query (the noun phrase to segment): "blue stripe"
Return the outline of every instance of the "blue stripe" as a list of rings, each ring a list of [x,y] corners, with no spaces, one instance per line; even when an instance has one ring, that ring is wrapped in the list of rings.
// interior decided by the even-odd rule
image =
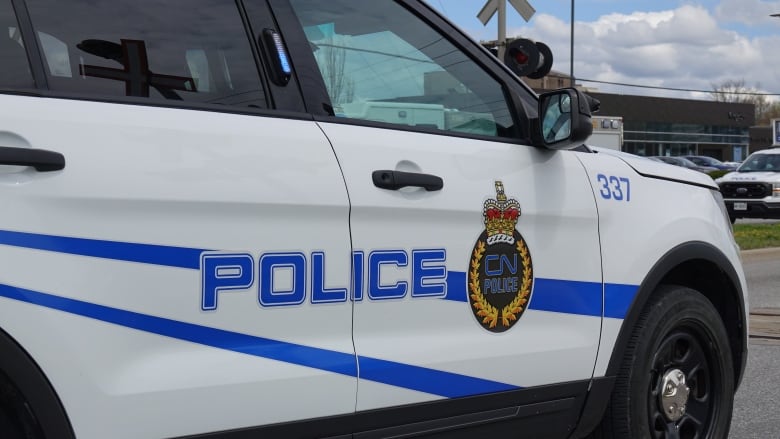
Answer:
[[[633,285],[605,284],[605,317],[613,318],[624,319],[638,291],[638,286]]]
[[[328,350],[243,334],[124,310],[0,284],[0,296],[137,330],[212,347],[354,377],[358,376],[355,354]],[[460,397],[520,388],[508,384],[447,372],[368,357],[360,357],[360,378],[385,384],[446,397]]]
[[[56,236],[0,230],[0,244],[33,249],[116,260],[192,269],[200,269],[200,254],[206,250],[200,249],[120,242]]]
[[[535,278],[534,283],[534,288],[529,309],[600,317],[602,313],[602,283]]]
[[[466,273],[464,272],[448,271],[446,280],[447,290],[447,294],[443,299],[462,302],[468,302]]]
[[[360,378],[394,386],[417,390],[423,392],[453,398],[520,389],[520,387],[498,382],[436,370],[367,357],[359,356]]]
[[[204,249],[121,242],[7,231],[0,230],[0,244],[12,246],[108,259],[198,270],[200,266],[200,256]],[[596,283],[537,278],[534,282],[533,294],[529,309],[594,316],[601,316],[600,301],[602,284]],[[638,287],[630,285],[605,284],[605,317],[624,318],[637,291]],[[468,301],[466,285],[466,272],[449,271],[447,278],[447,294],[445,299],[463,302]]]
[[[602,313],[601,305],[602,299],[602,283],[539,278],[535,278],[531,300],[528,309],[600,317]],[[604,310],[604,316],[612,318],[624,318],[638,290],[638,286],[614,284],[606,284],[604,288],[605,305]],[[468,302],[466,276],[466,272],[449,271],[447,279],[447,293],[445,300]]]
[[[355,355],[310,347],[232,332],[129,311],[104,306],[82,301],[9,286],[0,284],[0,296],[105,322],[138,330],[213,347],[246,354],[310,367],[350,376],[356,376]]]

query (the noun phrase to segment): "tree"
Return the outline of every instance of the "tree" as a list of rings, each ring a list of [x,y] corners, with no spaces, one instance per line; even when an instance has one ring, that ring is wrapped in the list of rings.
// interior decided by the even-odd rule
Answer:
[[[324,42],[318,44],[319,48],[317,55],[319,59],[318,62],[324,78],[328,92],[334,105],[351,102],[353,102],[355,85],[353,80],[345,73],[346,57],[346,50],[340,41],[336,41],[334,37],[332,36]]]
[[[712,90],[711,95],[715,101],[721,102],[742,103],[754,104],[755,110],[755,120],[757,125],[764,125],[768,124],[772,118],[780,118],[780,103],[776,102],[770,102],[760,89],[760,83],[753,87],[748,87],[744,79],[738,80],[726,80],[718,84],[712,84]]]

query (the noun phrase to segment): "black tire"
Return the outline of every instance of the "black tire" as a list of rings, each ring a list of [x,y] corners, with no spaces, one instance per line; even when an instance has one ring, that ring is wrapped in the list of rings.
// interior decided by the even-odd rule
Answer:
[[[23,428],[11,414],[1,406],[0,409],[0,437],[7,439],[26,439]]]
[[[7,333],[0,329],[0,413],[0,439],[14,438],[21,433],[21,438],[28,439],[74,439],[75,435],[62,405],[51,384],[38,366],[32,359]]]
[[[731,352],[726,331],[720,316],[710,301],[697,291],[685,287],[666,285],[660,288],[643,311],[629,341],[605,417],[591,437],[597,438],[634,439],[727,439],[732,414],[735,379]],[[684,413],[668,416],[661,407],[662,400],[669,406],[669,400],[662,397],[664,379],[677,371],[684,373],[690,391]]]
[[[18,393],[17,389],[8,382],[4,380],[4,376],[0,372],[0,438],[7,439],[21,439],[38,438],[43,437],[35,426],[35,421],[25,402]]]

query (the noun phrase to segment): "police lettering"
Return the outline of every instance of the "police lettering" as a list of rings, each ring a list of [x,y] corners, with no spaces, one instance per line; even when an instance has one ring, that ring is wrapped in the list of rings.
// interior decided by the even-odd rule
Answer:
[[[445,297],[447,292],[446,250],[442,249],[415,249],[410,254],[404,250],[375,250],[366,255],[363,251],[355,251],[352,256],[352,280],[353,290],[350,297],[348,288],[343,285],[332,285],[332,281],[326,279],[326,256],[324,252],[313,252],[308,256],[300,252],[264,253],[256,260],[249,253],[230,253],[204,252],[201,256],[201,309],[205,311],[217,310],[220,295],[225,292],[250,290],[256,283],[258,303],[263,307],[295,306],[303,303],[308,299],[313,304],[344,302],[350,299],[361,302],[366,294],[370,300],[402,299],[408,295],[412,297]]]
[[[489,278],[484,281],[483,290],[484,295],[492,294],[517,293],[519,280],[518,277],[505,277],[503,278]]]

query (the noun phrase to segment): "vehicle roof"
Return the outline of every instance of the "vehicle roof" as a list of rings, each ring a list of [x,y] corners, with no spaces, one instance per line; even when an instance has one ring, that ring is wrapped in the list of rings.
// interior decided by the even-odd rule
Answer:
[[[690,158],[701,158],[709,160],[713,160],[717,162],[719,162],[721,161],[713,157],[701,155],[685,155],[681,157]]]
[[[772,148],[756,151],[752,154],[780,154],[780,147],[774,147]]]

